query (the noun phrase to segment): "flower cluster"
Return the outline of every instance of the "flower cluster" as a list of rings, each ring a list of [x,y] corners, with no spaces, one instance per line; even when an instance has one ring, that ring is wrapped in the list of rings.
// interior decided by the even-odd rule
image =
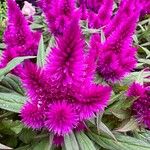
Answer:
[[[137,22],[143,10],[143,6],[149,7],[149,3],[143,2],[140,0],[122,0],[119,9],[112,16],[114,0],[80,0],[76,1],[72,0],[40,0],[39,5],[45,15],[48,25],[49,30],[55,37],[56,42],[54,47],[49,52],[45,65],[42,67],[37,66],[33,61],[25,61],[19,75],[26,91],[27,99],[20,112],[21,114],[22,122],[28,127],[38,130],[45,129],[54,134],[55,141],[53,142],[57,145],[64,141],[64,136],[74,130],[80,131],[85,128],[85,122],[91,118],[97,113],[104,110],[108,103],[111,93],[111,87],[94,83],[94,76],[97,72],[104,80],[114,82],[120,80],[128,73],[134,69],[136,62],[136,48],[134,47],[132,37],[135,31]],[[6,45],[6,49],[3,54],[0,64],[1,67],[5,67],[10,60],[18,56],[37,55],[40,33],[31,31],[26,20],[14,0],[7,0],[8,10],[8,24],[4,36],[4,41]],[[150,128],[150,120],[148,111],[149,107],[149,95],[148,88],[145,88],[135,83],[130,88],[128,92],[128,96],[137,96],[138,100],[134,102],[133,107],[134,114],[139,118],[141,122]],[[101,35],[98,33],[91,35],[89,45],[85,42],[81,29],[80,24],[85,22],[79,22],[83,19],[88,22],[89,28],[103,28],[105,39],[100,39]]]
[[[149,112],[150,106],[150,88],[149,86],[145,86],[138,83],[133,83],[129,88],[127,93],[128,97],[133,97],[137,98],[134,102],[132,106],[132,111],[135,116],[139,122],[140,123],[146,126],[146,128],[149,128],[150,130],[150,116]]]
[[[109,22],[112,15],[113,4],[113,0],[103,0],[105,1],[99,0],[100,1],[96,0],[81,0],[77,1],[81,14],[81,19],[86,20],[87,18],[90,29],[91,28],[99,28],[105,25]]]
[[[64,30],[68,25],[72,17],[73,19],[74,15],[76,15],[75,2],[74,0],[60,0],[56,1],[52,0],[41,0],[39,3],[39,4],[45,15],[46,19],[48,23],[48,26],[50,30],[55,36],[62,35]]]
[[[62,37],[60,36],[57,40],[57,46],[53,48],[48,56],[46,65],[42,68],[38,68],[35,64],[27,63],[26,62],[25,69],[22,73],[21,77],[29,99],[28,100],[21,110],[21,114],[22,120],[24,124],[31,128],[36,129],[46,128],[56,136],[63,136],[71,131],[76,128],[79,130],[81,122],[83,122],[92,117],[99,111],[103,111],[106,106],[110,96],[111,92],[111,88],[107,86],[98,85],[94,84],[91,78],[93,71],[90,67],[89,60],[93,60],[92,62],[93,68],[95,65],[95,55],[93,51],[88,53],[94,55],[84,56],[84,43],[82,35],[80,30],[79,23],[79,17],[77,16],[73,18],[68,27],[65,31]]]
[[[128,0],[124,0],[120,5],[120,7],[117,13],[109,23],[104,30],[105,35],[106,37],[106,41],[101,45],[100,49],[100,53],[99,57],[97,70],[100,75],[106,80],[109,81],[114,82],[123,78],[125,74],[131,71],[132,71],[135,66],[136,62],[135,55],[136,53],[136,49],[133,45],[132,34],[133,36],[136,26],[136,24],[139,18],[140,14],[140,10],[136,10],[136,7],[137,3],[132,2]],[[124,21],[123,18],[127,18]]]
[[[6,45],[6,50],[3,52],[2,57],[0,61],[0,67],[2,68],[6,66],[9,61],[18,56],[36,56],[37,54],[38,45],[40,37],[40,33],[31,31],[25,18],[21,12],[15,1],[11,0],[7,0],[8,10],[8,17],[7,26],[4,35],[4,41]]]

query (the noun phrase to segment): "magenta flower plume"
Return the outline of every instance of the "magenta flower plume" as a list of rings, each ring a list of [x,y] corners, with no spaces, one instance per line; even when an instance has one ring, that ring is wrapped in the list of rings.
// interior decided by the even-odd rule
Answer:
[[[67,25],[73,16],[75,12],[75,4],[74,0],[62,0],[54,1],[52,0],[50,3],[49,0],[42,0],[41,1],[41,8],[43,11],[45,15],[48,25],[49,28],[51,32],[55,35],[61,35],[63,34],[63,30],[67,27]],[[48,1],[49,4],[47,6],[47,1]]]
[[[25,103],[21,110],[21,115],[23,123],[28,127],[35,129],[41,129],[44,125],[44,110],[42,106],[41,108],[41,105],[35,102],[32,102],[28,101],[27,103],[26,101],[26,105]]]
[[[22,74],[22,81],[27,93],[28,98],[30,103],[32,103],[36,105],[35,109],[29,110],[26,106],[26,104],[23,106],[21,112],[22,120],[28,127],[32,127],[32,120],[35,125],[35,121],[39,119],[42,123],[44,118],[44,124],[42,128],[46,128],[55,135],[63,136],[73,131],[78,125],[80,123],[94,116],[94,114],[100,111],[103,111],[106,106],[109,99],[111,93],[111,89],[107,86],[95,85],[91,80],[87,80],[86,74],[92,74],[93,70],[87,70],[87,65],[89,65],[86,60],[84,54],[84,44],[83,39],[79,25],[79,16],[75,16],[72,20],[69,25],[65,30],[64,35],[57,38],[57,45],[50,52],[47,58],[47,62],[44,68],[38,68],[35,64],[32,66],[25,62],[25,69]],[[34,110],[36,110],[40,115],[37,116],[31,115]],[[95,60],[95,54],[89,57],[93,60]],[[44,117],[41,120],[41,115]]]
[[[34,56],[37,54],[37,50],[40,37],[40,33],[31,31],[25,18],[21,12],[15,1],[11,0],[7,0],[8,10],[8,20],[6,29],[4,35],[4,41],[6,45],[6,49],[2,55],[2,57],[0,63],[1,68],[6,66],[7,63],[12,59],[17,56],[26,56],[31,55],[29,56]]]
[[[86,71],[86,79],[89,83],[89,81],[93,81],[94,76],[97,64],[98,57],[100,53],[99,54],[100,50],[101,43],[100,40],[100,35],[98,34],[93,34],[91,37],[90,41],[90,45],[89,50],[87,54],[86,61],[87,66]]]
[[[128,90],[127,95],[130,97],[135,97],[137,98],[134,102],[132,106],[132,112],[133,114],[136,118],[139,123],[145,126],[145,127],[150,129],[150,114],[149,110],[150,106],[150,91],[149,87],[146,87],[141,85],[137,83],[133,83]]]
[[[76,96],[79,97],[78,100],[77,105],[76,103],[77,107],[78,107],[80,120],[88,119],[92,117],[92,115],[93,117],[95,112],[103,111],[105,107],[106,106],[108,101],[107,100],[109,99],[111,91],[112,90],[108,87],[101,86],[88,84],[89,85],[84,86],[81,88],[80,89],[80,95]]]
[[[105,0],[102,4],[97,14],[92,12],[90,13],[89,14],[89,19],[88,17],[89,25],[90,27],[95,28],[99,28],[105,25],[109,22],[112,15],[113,5],[113,0]]]
[[[141,15],[143,16],[147,14],[150,14],[150,1],[144,0],[143,1],[139,0],[140,2],[139,1],[140,5],[142,5]]]
[[[110,37],[108,37],[104,44],[101,47],[100,56],[99,54],[98,68],[97,66],[98,73],[103,76],[105,80],[114,82],[115,81],[122,79],[126,73],[129,73],[134,67],[136,63],[135,55],[136,53],[136,48],[132,47],[132,40],[131,36],[133,35],[139,15],[139,13],[133,15],[121,24],[119,28],[115,31],[114,31]]]
[[[41,68],[39,68],[34,64],[30,62],[26,62],[25,64],[24,71],[20,74],[22,75],[20,75],[23,82],[23,85],[27,92],[27,94],[30,98],[31,99],[35,101],[39,101],[41,100],[43,102],[45,102],[48,97],[49,93],[48,95],[50,88],[48,84],[47,86],[47,83],[44,72]],[[45,100],[43,101],[43,97]]]
[[[46,73],[51,75],[51,78],[54,77],[55,82],[58,82],[58,86],[60,84],[65,84],[63,85],[69,84],[75,81],[77,82],[77,81],[81,82],[83,76],[84,68],[85,70],[84,59],[84,50],[83,52],[84,46],[84,42],[81,36],[81,31],[78,25],[78,21],[79,17],[77,15],[71,22],[67,29],[65,31],[63,37],[58,38],[57,41],[57,47],[53,48],[52,51],[49,56],[47,62],[48,60],[46,68],[48,73]]]
[[[143,97],[145,93],[145,89],[141,84],[134,82],[135,83],[131,84],[128,90],[127,95],[129,97]]]
[[[136,3],[136,0],[131,0],[133,1],[127,0],[122,0],[120,4],[119,8],[116,14],[111,20],[108,24],[105,29],[105,36],[107,37],[112,34],[112,32],[116,30],[121,23],[124,22],[124,18],[126,18],[126,19],[133,15],[134,14],[138,12],[140,12],[141,8],[140,4],[139,6],[138,4],[138,11],[137,8],[137,4],[139,3]]]
[[[94,13],[98,13],[99,10],[103,1],[104,0],[78,0],[77,2],[79,6],[83,4],[84,3],[86,7],[89,11],[93,11]]]
[[[64,101],[60,102],[56,102],[52,104],[49,105],[48,111],[46,115],[47,115],[47,121],[45,122],[45,126],[50,130],[48,131],[53,131],[54,133],[59,135],[63,135],[67,133],[71,132],[71,131],[75,126],[76,128],[76,126],[78,122],[78,117],[77,113],[73,107],[69,104],[68,104]]]

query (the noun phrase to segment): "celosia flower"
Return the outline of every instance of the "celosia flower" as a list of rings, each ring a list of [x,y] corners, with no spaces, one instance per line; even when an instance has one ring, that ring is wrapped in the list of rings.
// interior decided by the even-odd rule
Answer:
[[[95,85],[90,79],[89,81],[86,79],[90,71],[86,65],[89,65],[85,59],[84,52],[84,44],[81,33],[78,20],[79,22],[78,15],[72,19],[67,29],[65,29],[64,35],[57,38],[57,44],[55,48],[54,47],[48,56],[47,62],[44,68],[39,68],[34,64],[25,63],[25,70],[22,71],[23,73],[21,77],[28,96],[28,102],[22,107],[21,111],[22,121],[29,127],[35,128],[39,129],[44,120],[42,128],[46,128],[55,135],[63,136],[69,133],[74,129],[78,127],[78,124],[94,116],[98,111],[103,111],[107,104],[111,91],[110,87],[99,85]],[[28,109],[29,104],[35,104]],[[91,58],[95,60],[95,55],[92,55]],[[37,111],[38,116],[33,112]],[[37,123],[39,119],[39,124]]]
[[[74,0],[59,0],[57,1],[41,0],[40,3],[41,8],[43,11],[45,15],[46,19],[48,23],[48,26],[51,32],[55,35],[61,35],[63,34],[63,30],[66,28],[68,23],[69,23],[75,12],[75,4]]]
[[[89,22],[89,26],[93,28],[99,28],[105,25],[109,22],[112,15],[113,4],[113,0],[105,0],[101,5],[101,6],[97,14],[96,14],[92,12],[90,13],[89,11],[89,16],[88,20]]]
[[[6,50],[3,52],[2,57],[0,62],[0,66],[1,68],[6,66],[9,61],[18,56],[28,56],[28,55],[32,56],[36,56],[37,54],[37,50],[40,37],[40,33],[36,32],[32,32],[29,27],[26,20],[21,12],[21,11],[15,2],[16,1],[11,0],[7,0],[8,10],[8,20],[6,29],[4,33],[4,41],[6,45]]]
[[[78,122],[78,116],[75,110],[71,104],[69,104],[64,101],[60,102],[56,102],[52,104],[50,104],[48,108],[48,112],[46,113],[47,117],[47,121],[45,122],[45,126],[50,130],[48,131],[53,131],[54,133],[59,135],[63,135],[70,132],[75,126],[76,128],[76,126]]]
[[[150,1],[144,0],[139,0],[141,5],[142,5],[141,15],[143,16],[147,14],[150,14]]]
[[[130,97],[143,97],[145,93],[145,89],[141,84],[137,83],[134,82],[129,88],[128,93],[127,91],[127,96]]]
[[[138,83],[133,83],[129,88],[127,94],[129,97],[133,97],[137,98],[134,102],[132,106],[132,112],[133,114],[136,118],[139,123],[145,126],[145,127],[150,129],[150,115],[149,111],[150,107],[150,91],[149,87],[147,87],[143,86]]]
[[[138,11],[140,12],[141,8],[141,6],[135,1],[137,0],[122,0],[119,6],[119,8],[116,14],[108,24],[105,29],[105,36],[107,37],[113,33],[113,31],[115,31],[119,26],[123,21],[124,23],[124,18],[128,19],[130,17]],[[138,9],[137,11],[137,7],[138,5]]]
[[[139,15],[139,12],[135,12],[135,14],[126,19],[124,22],[122,22],[120,26],[113,32],[111,36],[108,37],[103,45],[101,46],[99,58],[97,70],[98,72],[105,80],[110,81],[116,81],[122,79],[126,73],[130,72],[134,67],[136,63],[135,55],[136,51],[136,48],[132,47],[132,38],[131,36],[133,35]]]
[[[77,0],[77,3],[79,7],[82,6],[83,2],[85,4],[86,8],[90,11],[95,12],[93,13],[98,13],[99,10],[102,4],[103,0]]]
[[[38,103],[34,101],[35,102],[28,102],[25,104],[24,105],[21,111],[21,114],[22,120],[28,128],[29,127],[35,129],[41,129],[44,125],[44,112],[43,107],[40,106],[40,102],[38,105]]]

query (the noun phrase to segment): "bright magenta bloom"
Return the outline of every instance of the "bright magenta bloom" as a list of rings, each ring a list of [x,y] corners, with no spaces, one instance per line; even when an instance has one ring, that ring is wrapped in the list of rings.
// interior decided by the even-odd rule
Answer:
[[[130,73],[128,72],[132,71],[135,66],[136,62],[135,56],[136,52],[136,47],[135,49],[132,45],[132,36],[134,33],[139,16],[139,11],[135,11],[133,15],[129,17],[121,23],[117,29],[108,37],[102,46],[100,46],[100,52],[99,57],[97,70],[98,72],[105,80],[113,82],[119,80],[123,78],[125,74]]]
[[[150,129],[150,114],[149,110],[150,106],[150,90],[149,86],[145,86],[141,85],[138,83],[133,83],[129,88],[127,93],[128,97],[132,97],[137,98],[134,102],[132,106],[132,112],[134,116],[135,116],[137,120],[140,124],[145,126],[145,127]]]
[[[62,35],[64,30],[67,26],[71,19],[74,15],[75,11],[75,1],[73,0],[56,0],[58,1],[50,0],[41,0],[40,2],[40,6],[44,13],[48,24],[48,26],[51,32],[52,33],[57,36],[60,35]]]
[[[65,30],[64,34],[57,39],[56,47],[53,48],[47,58],[47,62],[44,68],[39,68],[34,64],[25,63],[25,69],[22,75],[22,81],[27,92],[28,100],[26,104],[22,107],[21,112],[22,120],[27,127],[38,128],[47,128],[51,132],[52,132],[56,135],[63,136],[71,131],[77,127],[82,122],[94,116],[98,111],[103,111],[107,104],[111,93],[111,89],[106,86],[98,85],[94,84],[91,78],[89,78],[93,72],[93,70],[89,69],[89,64],[86,58],[89,59],[89,57],[84,56],[84,44],[83,39],[79,25],[79,16],[75,16],[72,20],[69,25]],[[95,59],[95,55],[91,56],[92,61]],[[35,110],[36,111],[38,115],[35,114]]]
[[[6,66],[9,61],[18,56],[36,56],[37,54],[38,45],[40,37],[40,33],[31,31],[25,18],[21,12],[21,11],[14,0],[7,0],[8,12],[8,18],[7,25],[6,29],[4,33],[4,41],[6,45],[6,50],[3,52],[2,57],[0,62],[0,66],[1,68]]]

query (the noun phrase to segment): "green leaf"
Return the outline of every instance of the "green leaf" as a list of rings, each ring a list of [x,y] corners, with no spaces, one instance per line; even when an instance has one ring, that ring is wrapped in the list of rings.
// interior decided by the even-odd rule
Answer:
[[[20,109],[25,102],[26,101],[26,97],[11,93],[0,93],[0,108],[3,109],[14,112],[19,113]]]
[[[90,132],[91,133],[87,133],[89,137],[99,145],[106,149],[113,150],[149,150],[150,148],[150,144],[146,142],[133,137],[127,136],[120,134],[115,134],[115,136],[117,140],[118,141],[116,141],[101,134],[102,135],[98,135],[94,133]]]
[[[23,142],[27,144],[32,142],[33,140],[36,136],[35,132],[33,131],[31,130],[33,129],[30,129],[24,128],[19,135],[19,139]]]
[[[110,137],[115,140],[116,140],[115,136],[113,134],[105,124],[101,121],[99,121],[98,127],[98,131],[102,131],[102,132]]]
[[[133,118],[130,118],[130,120],[126,120],[123,122],[122,122],[121,126],[117,129],[115,130],[121,132],[126,132],[136,130],[138,129],[138,125],[137,121]]]
[[[150,65],[150,60],[148,59],[138,59],[138,61],[145,64]]]
[[[101,41],[103,44],[106,40],[105,34],[102,28],[101,31]]]
[[[82,132],[78,133],[76,133],[77,140],[79,144],[80,148],[80,150],[96,150],[96,148],[94,146],[93,142]]]
[[[124,119],[128,119],[130,117],[131,113],[129,110],[120,110],[116,109],[118,110],[111,110],[112,114],[118,118],[124,120]]]
[[[51,150],[53,138],[51,135],[49,139],[48,138],[44,139],[43,139],[37,144],[36,145],[33,149],[34,150]]]
[[[41,67],[43,67],[45,63],[45,55],[44,44],[43,37],[42,35],[39,43],[37,58],[37,65]]]
[[[18,77],[14,75],[10,74],[7,74],[2,80],[1,82],[0,80],[0,90],[1,92],[5,92],[9,93],[12,92],[10,93],[14,92],[21,95],[24,95],[24,91],[22,87],[21,83]]]
[[[40,24],[34,23],[30,25],[31,29],[40,29],[44,27],[45,26]]]
[[[55,37],[53,36],[52,35],[49,41],[48,47],[46,49],[46,57],[48,55],[52,47],[54,47],[55,43]]]
[[[64,141],[66,150],[79,150],[79,147],[75,136],[73,132],[69,134],[64,137]]]
[[[0,149],[2,150],[6,150],[13,149],[9,147],[2,144],[0,144]]]
[[[34,56],[26,56],[22,57],[17,57],[13,59],[9,62],[5,68],[0,69],[0,77],[1,77],[9,72],[22,62],[27,59],[32,59],[37,57]]]

